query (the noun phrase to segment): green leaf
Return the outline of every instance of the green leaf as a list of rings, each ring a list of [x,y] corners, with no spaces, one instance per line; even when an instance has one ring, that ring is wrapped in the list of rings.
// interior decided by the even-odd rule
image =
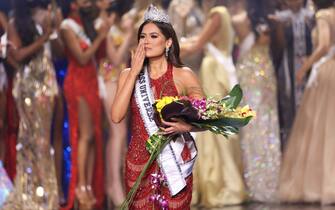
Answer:
[[[239,105],[241,101],[243,96],[243,92],[239,84],[238,84],[233,87],[233,88],[230,92],[228,96],[224,97],[221,101],[221,103],[225,103],[225,105],[229,108],[234,108],[234,109]]]
[[[190,123],[193,124],[198,127],[200,126],[201,128],[201,125],[214,126],[222,127],[229,126],[235,127],[239,128],[244,126],[247,125],[252,118],[252,116],[248,116],[250,117],[242,118],[227,118],[227,117],[214,120],[207,120],[203,122]]]

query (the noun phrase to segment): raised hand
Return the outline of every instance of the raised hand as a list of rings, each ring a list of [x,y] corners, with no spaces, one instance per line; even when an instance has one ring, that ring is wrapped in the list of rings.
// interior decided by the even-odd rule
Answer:
[[[305,71],[302,69],[301,69],[297,71],[296,76],[296,83],[299,85],[301,85],[303,82],[305,75]]]
[[[101,38],[105,38],[109,30],[113,23],[114,22],[109,21],[105,19],[104,19],[99,26],[97,32],[98,32],[98,36],[103,37]]]
[[[140,40],[139,44],[136,49],[135,53],[132,53],[131,66],[131,71],[130,73],[135,76],[137,76],[140,72],[142,70],[143,64],[145,57],[144,43],[143,40]]]
[[[133,33],[135,29],[134,25],[135,23],[135,19],[133,17],[127,16],[123,16],[121,22],[121,28],[125,31],[131,33]]]
[[[47,36],[48,36],[53,32],[52,25],[52,15],[50,10],[47,10],[45,14],[45,16],[42,23],[43,33],[44,34]]]

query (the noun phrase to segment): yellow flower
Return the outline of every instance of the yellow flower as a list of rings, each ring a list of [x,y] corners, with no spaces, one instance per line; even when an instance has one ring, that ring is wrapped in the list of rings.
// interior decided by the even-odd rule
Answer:
[[[178,100],[178,97],[166,96],[164,97],[163,97],[160,99],[156,100],[156,105],[155,105],[158,112],[160,113],[163,108],[168,104],[172,103],[174,101]]]
[[[246,106],[242,107],[240,111],[240,112],[243,118],[244,117],[251,117],[249,116],[253,117],[256,117],[256,112],[251,109],[247,104]]]

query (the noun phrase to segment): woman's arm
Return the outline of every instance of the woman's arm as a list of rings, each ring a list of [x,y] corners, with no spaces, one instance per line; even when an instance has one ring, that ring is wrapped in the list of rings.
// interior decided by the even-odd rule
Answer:
[[[190,68],[184,67],[180,69],[175,69],[174,74],[175,82],[178,92],[186,95],[191,98],[200,99],[204,98],[204,94],[199,81],[197,77],[193,71]],[[193,126],[187,123],[180,119],[171,119],[175,121],[176,122],[167,122],[163,120],[162,119],[162,123],[169,127],[165,128],[161,127],[163,134],[172,134],[190,132],[204,131],[206,129],[201,129]]]
[[[117,66],[124,62],[125,60],[125,56],[132,42],[132,40],[134,32],[133,28],[134,28],[132,20],[127,20],[123,22],[126,22],[127,24],[125,29],[126,31],[124,38],[124,40],[122,43],[119,47],[116,47],[113,41],[113,37],[111,36],[110,35],[107,39],[107,54],[110,61],[116,66]]]
[[[181,67],[183,68],[178,68],[174,70],[174,82],[180,95],[185,95],[191,98],[200,99],[204,97],[204,94],[200,84],[200,82],[193,70],[187,67]]]
[[[95,53],[99,47],[101,43],[105,38],[108,30],[109,28],[109,24],[103,24],[100,28],[98,34],[98,35],[91,45],[88,49],[84,50],[80,47],[80,43],[77,37],[74,32],[70,29],[66,28],[67,29],[63,28],[61,30],[61,34],[64,44],[77,61],[79,64],[83,66],[87,64],[93,57]]]
[[[296,78],[297,83],[300,84],[302,83],[303,79],[307,73],[314,63],[318,61],[322,56],[326,55],[330,48],[331,44],[330,40],[330,36],[331,34],[329,25],[325,19],[321,18],[317,18],[317,25],[318,41],[316,49],[313,52],[305,61],[302,66],[297,73]]]
[[[50,25],[46,25],[44,28],[46,29],[44,34],[40,36],[31,44],[27,46],[23,47],[21,41],[17,32],[15,28],[14,21],[9,22],[8,31],[8,40],[16,47],[10,47],[9,50],[10,55],[11,55],[16,62],[21,62],[27,58],[31,56],[37,52],[42,48],[44,44],[49,38],[51,31]]]
[[[54,34],[55,32],[57,36],[56,38],[51,40],[51,45],[52,53],[53,57],[60,58],[64,58],[65,54],[64,47],[62,40],[60,36],[60,27],[61,23],[63,20],[61,9],[57,8],[55,16],[54,25],[55,25],[54,30]]]
[[[136,80],[138,76],[138,75],[142,69],[145,56],[144,45],[142,41],[140,41],[135,53],[132,57],[132,61],[131,68],[125,70],[121,72],[119,79],[115,98],[113,104],[111,108],[111,118],[114,123],[119,123],[126,115],[130,102],[131,96],[133,92]]]
[[[219,29],[221,25],[221,17],[219,13],[218,12],[214,12],[206,22],[202,31],[195,41],[192,43],[181,45],[181,56],[182,56],[202,50],[206,43],[208,43],[211,39],[217,32]]]
[[[112,37],[108,37],[107,42],[107,54],[110,61],[113,65],[117,66],[124,62],[126,57],[126,54],[129,49],[131,43],[132,37],[132,33],[126,33],[125,36],[124,42],[118,47],[116,47],[113,41],[113,39]]]
[[[250,32],[252,32],[250,24],[251,24],[249,18],[248,20],[248,15],[246,11],[244,10],[239,13],[235,15],[232,16],[232,21],[231,19],[232,25],[240,42],[244,42],[242,41],[248,36]]]

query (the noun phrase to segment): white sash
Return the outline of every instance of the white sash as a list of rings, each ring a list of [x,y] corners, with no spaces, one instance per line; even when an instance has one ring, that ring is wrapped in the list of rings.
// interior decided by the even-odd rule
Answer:
[[[72,19],[70,18],[65,18],[67,19],[63,20],[60,27],[62,28],[60,29],[69,29],[75,32],[75,33],[80,39],[86,43],[86,44],[91,45],[91,41],[90,40],[81,26]]]
[[[167,182],[171,195],[173,196],[180,192],[186,185],[185,178],[189,176],[192,172],[195,161],[197,154],[194,140],[185,142],[185,140],[182,134],[174,141],[169,142],[162,151],[157,159],[159,165],[167,180]],[[153,118],[154,112],[152,105],[154,102],[154,97],[150,87],[150,82],[147,67],[143,68],[145,69],[140,73],[135,85],[135,92],[134,94],[136,103],[138,107],[147,132],[149,136],[153,135],[155,133],[159,130]],[[181,154],[185,145],[190,149],[191,155],[191,160],[187,162],[183,161]]]
[[[5,90],[3,89],[7,87],[7,77],[3,63],[0,63],[0,91],[1,91]]]
[[[2,58],[6,58],[7,54],[7,43],[8,45],[7,33],[4,33],[0,38],[0,44],[1,48],[0,49],[0,57]]]
[[[316,63],[315,62],[312,68],[311,73],[306,86],[309,88],[310,87],[314,85],[317,85],[317,78],[319,71],[319,67],[323,64],[331,59],[335,56],[335,45],[333,45],[325,56],[321,57]]]
[[[207,49],[210,54],[222,65],[224,66],[226,71],[227,71],[227,74],[229,82],[229,87],[232,89],[238,82],[235,66],[234,64],[231,56],[227,56],[225,55],[211,43],[210,43],[208,44],[207,45]]]

